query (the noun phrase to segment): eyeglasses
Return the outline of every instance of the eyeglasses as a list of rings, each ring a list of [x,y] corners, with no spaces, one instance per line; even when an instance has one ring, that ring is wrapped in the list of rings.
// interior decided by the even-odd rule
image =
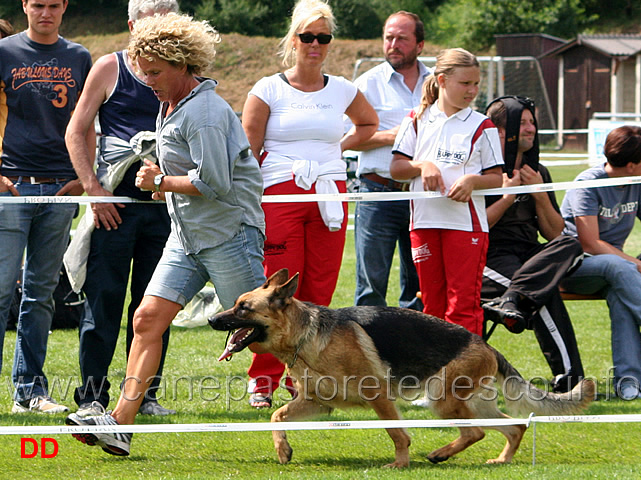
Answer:
[[[321,34],[315,35],[311,33],[300,33],[297,34],[299,38],[302,43],[311,44],[315,40],[317,40],[319,44],[324,45],[329,44],[333,38],[333,35],[329,34]]]

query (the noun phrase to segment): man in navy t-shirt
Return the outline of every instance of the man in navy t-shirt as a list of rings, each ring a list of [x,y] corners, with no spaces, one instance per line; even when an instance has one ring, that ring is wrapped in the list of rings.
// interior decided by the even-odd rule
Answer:
[[[53,294],[59,278],[63,255],[68,243],[70,226],[77,208],[75,204],[64,202],[62,196],[82,194],[82,187],[77,179],[64,142],[65,131],[91,66],[91,56],[86,49],[59,36],[58,32],[68,0],[23,0],[23,9],[27,17],[28,29],[0,41],[0,246],[0,358],[9,308],[24,256],[23,293],[17,327],[17,337],[12,375],[15,388],[13,412],[32,412],[59,413],[69,409],[57,403],[48,395],[48,381],[43,371],[48,337],[54,310]],[[51,196],[50,202],[8,203],[2,199],[16,197]],[[92,128],[87,134],[88,145],[95,145],[95,134]]]

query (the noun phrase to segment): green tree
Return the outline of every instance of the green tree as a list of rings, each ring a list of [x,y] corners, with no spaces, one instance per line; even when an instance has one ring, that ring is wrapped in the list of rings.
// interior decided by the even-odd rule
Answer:
[[[5,1],[0,1],[0,18],[8,19],[9,20],[13,20],[17,17],[24,16],[21,2],[17,0],[13,1]]]
[[[596,20],[597,14],[587,14],[583,0],[454,0],[439,7],[435,28],[436,42],[448,46],[460,46],[473,51],[487,48],[494,44],[494,35],[512,33],[544,33],[565,38],[573,37]]]
[[[330,2],[338,27],[337,35],[343,38],[358,39],[362,39],[375,38],[381,34],[382,22],[371,4],[370,0],[334,0]]]
[[[222,33],[234,32],[246,35],[283,36],[286,30],[289,12],[294,4],[293,0],[218,0],[202,3],[195,8],[196,17],[208,20],[214,27]]]
[[[390,14],[400,10],[408,11],[417,14],[426,26],[429,25],[434,17],[438,7],[448,0],[371,0],[372,6],[376,11],[383,22]]]
[[[202,4],[202,0],[178,0],[179,7],[181,12],[189,14],[194,15],[197,8]]]

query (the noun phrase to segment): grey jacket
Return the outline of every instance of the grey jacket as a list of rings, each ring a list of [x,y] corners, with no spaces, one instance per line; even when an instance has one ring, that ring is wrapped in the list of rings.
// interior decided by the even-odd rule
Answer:
[[[257,227],[264,233],[265,228],[264,215],[261,205],[263,185],[258,163],[249,150],[249,143],[238,118],[229,105],[215,92],[216,81],[206,79],[190,92],[168,116],[164,116],[167,106],[163,104],[157,120],[157,153],[162,171],[168,175],[188,175],[193,185],[202,193],[202,197],[168,192],[166,198],[173,231],[177,234],[186,254],[194,254],[204,249],[217,246],[230,239],[239,231],[241,224]]]

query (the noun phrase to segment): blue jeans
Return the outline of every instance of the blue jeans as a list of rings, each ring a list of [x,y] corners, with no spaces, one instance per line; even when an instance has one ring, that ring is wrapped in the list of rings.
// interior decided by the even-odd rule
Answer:
[[[25,251],[23,283],[23,294],[17,328],[16,343],[12,375],[16,389],[14,397],[16,401],[25,401],[38,395],[47,395],[48,382],[43,370],[46,354],[48,337],[54,310],[53,293],[58,283],[63,256],[68,244],[70,227],[77,208],[76,204],[35,203],[31,204],[0,204],[0,362],[9,308]],[[64,184],[52,184],[36,185],[17,183],[16,187],[21,196],[53,196]],[[10,192],[3,192],[0,196],[11,197]]]
[[[608,305],[611,322],[611,331],[612,353],[616,384],[630,382],[641,382],[641,274],[637,269],[635,264],[613,254],[601,254],[603,255],[586,256],[578,270],[564,280],[562,284],[565,289],[574,293],[589,294],[604,291]]]
[[[422,311],[423,305],[416,295],[420,289],[417,273],[412,259],[409,232],[410,209],[408,199],[400,201],[357,202],[355,212],[356,287],[355,296],[355,305],[366,305],[385,306],[388,282],[396,245],[398,242],[400,261],[400,282],[401,292],[398,306]],[[393,191],[389,188],[361,177],[360,181],[359,192],[376,192]]]
[[[205,286],[207,280],[211,280],[215,287],[219,299],[224,309],[230,309],[239,295],[256,288],[266,282],[262,263],[264,238],[259,229],[242,224],[237,234],[231,239],[218,246],[206,249],[196,254],[186,255],[175,234],[172,230],[158,265],[146,290],[145,295],[157,296],[184,306]]]

